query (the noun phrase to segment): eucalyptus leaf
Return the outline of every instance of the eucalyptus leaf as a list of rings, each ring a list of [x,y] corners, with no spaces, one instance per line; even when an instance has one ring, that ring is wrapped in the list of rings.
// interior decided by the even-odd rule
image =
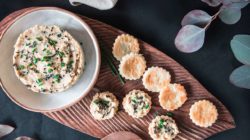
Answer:
[[[14,131],[15,128],[11,126],[7,125],[4,125],[0,124],[0,138],[1,138],[9,134],[13,131]]]
[[[201,1],[206,3],[210,6],[215,7],[219,6],[222,2],[222,0],[201,0]]]
[[[235,8],[222,8],[224,9],[220,12],[219,17],[221,20],[222,21],[227,24],[234,24],[238,22],[240,20],[241,16],[241,9]]]
[[[205,29],[203,28],[198,27],[194,25],[186,25],[185,27],[184,25],[178,33],[175,39],[175,44],[177,49],[183,52],[188,53],[194,52],[200,49],[204,43],[205,33]]]
[[[234,55],[238,61],[242,62],[241,63],[250,65],[250,35],[245,35],[241,34],[243,35],[235,35],[231,41],[230,43],[232,51],[233,51]]]
[[[189,25],[193,25],[204,26],[211,22],[212,18],[213,17],[209,15],[209,14],[202,10],[193,10],[191,11],[187,14],[186,14],[182,20],[181,24],[182,26]]]
[[[21,136],[14,139],[15,140],[35,140],[35,139],[25,136]]]
[[[230,78],[231,83],[238,87],[249,89],[250,89],[250,66],[246,65],[244,65],[236,69],[231,73]]]

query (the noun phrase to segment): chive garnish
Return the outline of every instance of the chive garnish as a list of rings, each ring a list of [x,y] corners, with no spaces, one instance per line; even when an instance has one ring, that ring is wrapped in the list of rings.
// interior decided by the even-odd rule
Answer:
[[[40,78],[36,80],[36,83],[40,86],[42,86],[43,85],[42,80],[41,78]]]
[[[60,57],[64,57],[65,54],[62,52],[58,51],[57,53]]]
[[[38,58],[33,58],[33,62],[35,65],[38,61]]]
[[[62,62],[61,65],[61,67],[64,67],[65,65],[66,64]]]
[[[173,117],[175,115],[173,113],[169,112],[167,112],[166,115],[170,117]]]
[[[48,69],[48,71],[50,74],[53,70],[54,69]]]
[[[16,68],[19,70],[21,70],[25,68],[25,66],[24,65],[20,65]]]
[[[160,119],[160,121],[158,125],[158,128],[163,128],[163,127],[165,120],[164,119]]]
[[[147,105],[143,108],[148,109],[149,108],[149,104],[145,104]]]

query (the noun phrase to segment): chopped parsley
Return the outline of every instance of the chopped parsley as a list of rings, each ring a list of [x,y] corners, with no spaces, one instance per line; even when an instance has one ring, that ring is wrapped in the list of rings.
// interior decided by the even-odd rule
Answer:
[[[47,64],[47,66],[52,66],[52,63],[48,63],[50,64]]]
[[[136,98],[132,98],[134,99],[131,99],[133,103],[137,103],[137,99]]]
[[[53,78],[55,81],[59,83],[60,81],[60,76],[61,75],[57,74],[53,76]]]
[[[17,70],[22,70],[26,67],[23,65],[19,65],[17,68]]]
[[[160,121],[158,125],[158,128],[163,128],[165,120],[164,119],[160,119]]]
[[[50,74],[53,70],[54,69],[48,69],[48,71]]]
[[[29,66],[32,66],[33,64],[34,63],[30,63]]]
[[[44,39],[41,37],[37,37],[35,38],[39,41],[42,41]]]
[[[33,48],[37,46],[37,42],[35,41],[34,41],[31,47]]]
[[[37,49],[38,48],[33,48],[32,52],[34,53]]]
[[[100,105],[104,106],[108,106],[109,103],[110,102],[102,99],[98,99],[94,101],[94,103]]]
[[[64,57],[65,54],[62,52],[58,51],[57,53],[60,57]]]
[[[33,63],[36,64],[37,64],[38,60],[39,59],[34,57],[33,59]]]
[[[51,57],[47,56],[44,56],[42,59],[42,61],[47,61],[45,62],[50,61],[51,61]]]
[[[57,43],[57,41],[53,40],[49,38],[48,37],[48,42],[51,46],[55,46]]]
[[[148,109],[149,108],[149,104],[145,104],[147,105],[143,108]]]
[[[63,61],[61,64],[61,67],[64,67],[65,65],[65,63]]]
[[[40,86],[42,86],[43,85],[42,80],[41,78],[40,78],[36,80],[36,83]]]

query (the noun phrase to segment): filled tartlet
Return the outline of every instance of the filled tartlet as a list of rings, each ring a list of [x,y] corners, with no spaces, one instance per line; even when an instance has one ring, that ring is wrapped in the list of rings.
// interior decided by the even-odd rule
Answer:
[[[132,90],[124,97],[123,102],[123,106],[126,112],[131,116],[135,118],[140,118],[146,115],[147,115],[151,108],[151,98],[148,94],[143,91],[139,90]]]
[[[157,116],[153,119],[149,125],[148,131],[149,129],[149,134],[153,140],[171,140],[175,138],[179,132],[178,128],[175,122],[175,120],[170,117],[161,115],[162,116]]]
[[[118,109],[119,102],[116,97],[115,97],[113,93],[107,92],[103,92],[101,93],[96,93],[96,95],[94,96],[90,105],[90,111],[94,119],[101,120],[109,119],[113,117],[116,113]]]
[[[84,65],[84,55],[80,45],[67,31],[61,29],[57,26],[53,25],[52,26],[42,25],[37,25],[24,31],[18,38],[14,46],[13,65],[16,75],[20,79],[23,84],[30,89],[35,92],[46,93],[52,93],[64,91],[76,83],[80,75],[83,70]]]

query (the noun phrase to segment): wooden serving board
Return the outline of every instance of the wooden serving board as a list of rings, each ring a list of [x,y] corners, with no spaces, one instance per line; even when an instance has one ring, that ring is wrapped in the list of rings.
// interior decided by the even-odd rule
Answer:
[[[153,118],[155,113],[159,111],[159,114],[166,114],[166,110],[164,110],[159,106],[158,97],[158,93],[149,92],[144,89],[141,80],[127,81],[124,86],[119,82],[118,78],[113,76],[108,66],[102,63],[98,80],[93,90],[79,102],[68,108],[60,111],[45,113],[43,114],[67,126],[79,131],[90,135],[94,137],[101,138],[113,132],[122,130],[131,131],[142,137],[144,139],[150,139],[148,132],[148,125]],[[140,40],[141,53],[145,56],[148,67],[153,66],[160,66],[169,70],[172,76],[172,82],[180,83],[185,86],[188,93],[188,101],[180,108],[173,112],[174,116],[181,133],[177,137],[176,139],[184,139],[193,140],[204,139],[215,134],[236,127],[233,118],[230,113],[222,103],[218,100],[199,83],[188,71],[170,57],[146,43]],[[107,90],[115,93],[121,103],[123,97],[132,89],[138,89],[145,90],[152,98],[153,105],[149,114],[145,117],[141,119],[135,119],[126,114],[120,103],[119,111],[113,119],[102,121],[97,121],[93,119],[90,113],[89,108],[90,103],[93,96],[96,92],[96,88],[103,92]],[[212,127],[206,128],[202,128],[197,126],[192,123],[188,115],[191,106],[196,100],[207,99],[213,102],[217,107],[219,115],[218,119]],[[125,32],[103,23],[83,16],[80,16],[93,30],[99,42],[100,46],[105,47],[111,52],[113,42],[117,36]],[[33,7],[14,12],[1,21],[0,26],[0,37],[7,26],[13,23],[17,17],[25,12],[32,10],[37,7]]]

